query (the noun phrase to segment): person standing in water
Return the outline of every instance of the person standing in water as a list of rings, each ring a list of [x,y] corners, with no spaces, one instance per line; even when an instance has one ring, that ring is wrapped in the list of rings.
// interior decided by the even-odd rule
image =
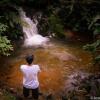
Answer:
[[[25,98],[28,98],[30,94],[31,91],[32,93],[32,97],[36,100],[38,100],[39,96],[39,88],[38,73],[41,71],[39,65],[37,65],[33,64],[34,58],[34,57],[32,54],[31,56],[27,56],[26,59],[27,64],[25,65],[21,65],[20,68],[23,75],[23,94]]]

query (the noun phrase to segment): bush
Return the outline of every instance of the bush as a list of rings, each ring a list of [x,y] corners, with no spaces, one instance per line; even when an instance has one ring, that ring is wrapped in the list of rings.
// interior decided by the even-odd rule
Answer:
[[[1,34],[6,31],[7,27],[5,24],[0,23],[0,34],[1,32],[0,37],[0,55],[6,55],[7,56],[11,54],[8,52],[13,50],[12,44],[11,46],[10,40],[8,40],[6,36],[2,36]]]
[[[12,44],[11,46],[10,40],[8,40],[6,36],[0,36],[0,54],[2,55],[6,55],[7,56],[11,54],[8,52],[13,50]]]

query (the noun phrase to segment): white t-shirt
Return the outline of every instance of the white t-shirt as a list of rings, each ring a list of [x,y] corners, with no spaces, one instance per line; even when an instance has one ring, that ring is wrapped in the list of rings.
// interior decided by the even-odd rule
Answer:
[[[20,68],[23,74],[23,86],[30,89],[34,89],[38,87],[39,85],[38,76],[37,78],[38,72],[40,72],[40,69],[39,65],[30,65],[32,66],[25,65],[21,65]]]

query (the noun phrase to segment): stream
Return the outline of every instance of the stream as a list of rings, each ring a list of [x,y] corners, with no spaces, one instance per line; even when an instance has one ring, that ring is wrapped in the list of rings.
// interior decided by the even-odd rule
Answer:
[[[22,93],[22,74],[20,70],[20,65],[22,64],[26,64],[25,57],[28,54],[33,54],[35,55],[35,59],[34,63],[37,64],[39,64],[42,71],[41,72],[39,75],[40,87],[40,91],[47,94],[47,93],[51,93],[57,95],[65,88],[68,77],[76,72],[84,72],[88,73],[91,72],[95,72],[95,71],[91,63],[92,63],[92,57],[89,52],[84,51],[80,45],[68,44],[70,43],[66,44],[65,43],[54,40],[48,46],[44,48],[40,47],[41,48],[27,48],[21,47],[16,50],[10,57],[3,58],[0,61],[1,66],[0,67],[0,86],[4,86],[8,87],[13,88],[21,93]]]

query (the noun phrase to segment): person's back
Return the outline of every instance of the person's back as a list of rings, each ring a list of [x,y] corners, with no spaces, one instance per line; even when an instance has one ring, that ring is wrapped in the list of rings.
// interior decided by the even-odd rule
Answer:
[[[21,70],[23,73],[23,85],[28,88],[33,89],[39,86],[39,85],[38,76],[37,78],[38,73],[40,70],[38,65],[30,65],[32,66],[25,65],[21,65]]]
[[[40,72],[40,70],[39,65],[36,65],[32,64],[33,60],[33,56],[28,56],[26,59],[26,60],[28,64],[29,65],[21,65],[21,67],[20,68],[23,74],[23,93],[25,97],[28,97],[29,95],[29,91],[32,90],[32,94],[33,98],[38,99],[39,90],[38,92],[39,85],[38,76],[38,72]]]

